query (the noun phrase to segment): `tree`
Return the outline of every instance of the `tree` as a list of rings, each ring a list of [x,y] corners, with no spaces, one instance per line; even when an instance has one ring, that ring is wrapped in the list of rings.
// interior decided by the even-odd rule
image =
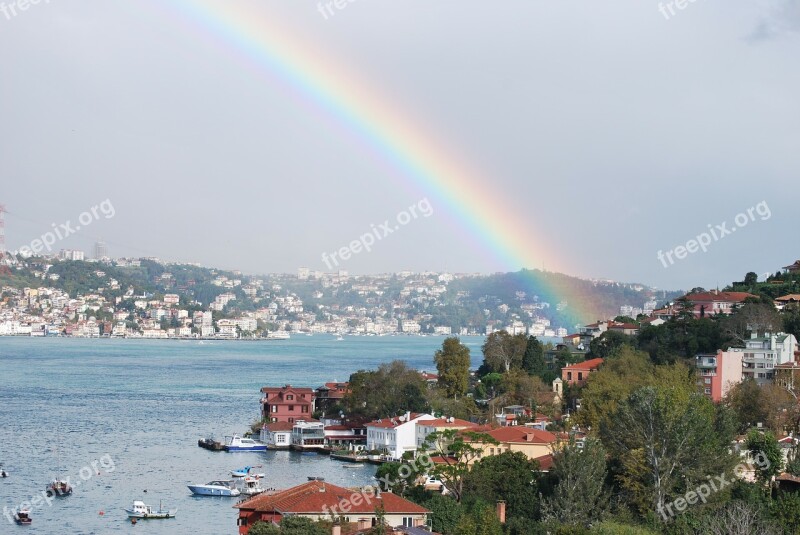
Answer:
[[[754,288],[758,281],[758,275],[754,272],[748,272],[745,276],[744,281],[744,285],[750,287],[750,288]]]
[[[633,338],[624,334],[614,331],[607,331],[599,337],[593,339],[590,343],[589,357],[594,358],[600,358],[607,359],[618,354],[623,346],[633,346]]]
[[[782,330],[783,324],[783,320],[772,304],[758,303],[752,303],[748,302],[728,317],[724,319],[723,324],[726,333],[736,341],[742,343],[749,337],[748,334],[752,332],[757,334],[778,332]]]
[[[765,521],[762,515],[757,508],[743,501],[737,500],[726,505],[721,511],[717,513],[705,532],[711,535],[778,535],[779,531]]]
[[[544,357],[544,347],[538,339],[534,336],[529,336],[527,340],[526,346],[522,361],[522,367],[528,374],[541,376],[546,370],[546,365]]]
[[[783,467],[783,459],[780,446],[774,435],[770,432],[761,432],[755,429],[751,429],[747,436],[746,447],[755,463],[756,475],[758,480],[765,485],[769,485],[774,477],[780,473]]]
[[[607,511],[609,502],[609,492],[604,485],[607,472],[605,449],[597,439],[589,438],[585,442],[584,447],[580,448],[573,442],[566,446],[554,455],[554,466],[552,474],[557,480],[553,495],[544,499],[542,506],[542,521],[553,521],[559,524],[588,526],[601,520]]]
[[[463,517],[457,525],[454,531],[454,535],[502,535],[503,531],[502,526],[495,512],[491,506],[484,504],[478,504],[470,514]]]
[[[612,417],[601,422],[601,438],[608,447],[619,466],[618,480],[642,513],[651,512],[659,516],[666,505],[682,489],[693,488],[709,474],[723,472],[732,461],[727,449],[735,431],[723,412],[718,413],[713,403],[695,390],[694,381],[687,376],[683,382],[661,382],[656,386],[645,386],[635,391],[618,409]]]
[[[422,505],[432,512],[431,518],[432,520],[431,528],[433,532],[450,534],[454,532],[457,524],[466,513],[464,506],[448,496],[444,496],[440,494],[435,494]]]
[[[538,376],[531,376],[521,370],[512,370],[502,376],[500,384],[500,390],[503,394],[503,403],[510,404],[531,405],[531,408],[535,408],[542,400],[544,395],[549,394],[550,390],[542,381]]]
[[[517,517],[532,520],[536,517],[539,507],[539,502],[536,491],[535,471],[539,469],[538,462],[528,459],[522,452],[504,452],[504,453],[483,458],[472,466],[471,470],[464,479],[464,495],[470,500],[478,499],[491,504],[495,503],[499,500],[505,500],[507,504],[507,514],[508,518]]]
[[[283,518],[279,526],[275,526],[271,523],[261,522],[257,522],[252,525],[248,531],[248,535],[329,535],[331,523],[327,521],[316,522],[308,518],[292,516],[288,516]]]
[[[524,354],[527,348],[528,342],[524,334],[520,334],[512,336],[506,330],[501,330],[488,335],[482,347],[482,351],[484,356],[484,373],[493,372],[498,372],[502,373],[507,372],[513,368],[521,368]]]
[[[428,410],[426,396],[427,386],[418,371],[411,368],[403,361],[394,361],[387,364],[381,364],[377,370],[369,371],[358,371],[350,376],[350,390],[343,400],[348,415],[371,419],[397,415],[407,411],[418,412],[424,412]]]
[[[450,429],[430,433],[421,447],[432,456],[436,456],[439,461],[430,470],[430,474],[439,479],[447,490],[457,502],[461,502],[464,495],[464,479],[470,470],[472,463],[480,457],[486,444],[498,444],[497,440],[485,433]]]
[[[436,351],[434,358],[439,378],[438,382],[440,387],[444,389],[448,397],[464,396],[467,392],[469,375],[470,359],[470,351],[468,347],[461,343],[458,337],[449,337],[444,340],[441,349]]]

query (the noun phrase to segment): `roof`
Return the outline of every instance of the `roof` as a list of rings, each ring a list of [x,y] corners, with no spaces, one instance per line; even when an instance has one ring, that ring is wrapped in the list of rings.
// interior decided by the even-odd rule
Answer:
[[[371,487],[366,489],[349,489],[321,481],[315,480],[269,495],[262,494],[232,506],[237,509],[267,513],[275,512],[282,514],[329,514],[334,507],[338,509],[345,500],[349,500],[350,504],[349,514],[375,514],[375,510],[381,508],[388,514],[429,514],[430,511],[408,500],[389,492],[381,492],[379,497]],[[357,496],[361,496],[361,500],[352,500]]]
[[[742,302],[748,298],[753,297],[757,297],[752,294],[745,292],[699,292],[686,295],[680,299],[683,300],[693,302],[728,302],[737,303]]]
[[[550,454],[539,457],[533,459],[538,462],[540,471],[547,471],[551,470],[554,464],[554,457],[552,454]]]
[[[286,392],[314,394],[314,390],[309,387],[294,387],[291,385],[286,385],[282,387],[272,387],[266,386],[261,388],[261,393],[267,393],[272,394]]]
[[[277,422],[271,422],[264,425],[264,428],[271,432],[284,431],[292,431],[293,427],[294,427],[294,423],[284,422],[279,421]]]
[[[776,301],[785,302],[795,302],[800,301],[800,294],[789,294],[775,299]]]
[[[477,427],[477,424],[465,420],[454,418],[450,421],[445,418],[436,418],[438,419],[420,420],[416,424],[432,427],[441,428],[452,428],[457,427],[461,428],[470,427]]]
[[[513,426],[509,427],[502,427],[488,431],[487,434],[499,442],[504,443],[522,443],[545,444],[550,444],[556,441],[557,437],[552,433],[533,428],[522,426]]]
[[[575,371],[590,371],[598,369],[603,363],[605,359],[599,358],[595,358],[579,363],[564,367],[562,370]]]
[[[426,415],[422,413],[411,413],[409,419],[405,419],[404,415],[380,419],[367,423],[364,427],[373,427],[391,429],[409,422]]]

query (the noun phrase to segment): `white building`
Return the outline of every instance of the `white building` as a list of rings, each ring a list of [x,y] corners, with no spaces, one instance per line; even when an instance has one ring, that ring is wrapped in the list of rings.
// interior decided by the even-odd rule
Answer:
[[[291,437],[294,424],[287,422],[272,422],[263,425],[260,434],[260,441],[267,445],[268,449],[289,449],[291,444]]]
[[[780,334],[768,334],[763,337],[758,337],[755,333],[750,339],[745,341],[745,348],[730,348],[730,352],[743,352],[742,365],[744,378],[753,378],[760,385],[773,382],[775,366],[788,363],[794,361],[794,356],[798,346],[796,338],[790,334],[778,333]]]
[[[430,435],[435,432],[442,432],[450,429],[461,430],[476,427],[476,424],[463,420],[451,417],[449,418],[419,419],[416,423],[416,430],[415,435],[416,447],[419,449]]]
[[[376,420],[366,425],[367,435],[367,450],[371,451],[375,450],[383,452],[390,457],[396,459],[401,459],[403,454],[407,452],[414,452],[416,448],[416,422],[420,420],[434,420],[435,416],[428,414],[406,412],[404,415]]]

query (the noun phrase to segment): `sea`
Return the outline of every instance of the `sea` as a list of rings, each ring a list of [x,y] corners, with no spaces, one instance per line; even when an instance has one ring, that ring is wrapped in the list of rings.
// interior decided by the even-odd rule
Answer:
[[[197,439],[246,431],[259,414],[260,387],[290,384],[315,388],[328,381],[346,381],[351,373],[400,358],[417,370],[435,371],[433,356],[445,338],[428,336],[345,336],[341,342],[329,334],[312,336],[294,335],[289,340],[247,341],[203,341],[0,337],[0,462],[10,476],[0,480],[0,535],[24,532],[32,534],[237,534],[235,498],[194,497],[186,485],[230,478],[230,471],[246,465],[262,465],[266,488],[285,489],[317,476],[341,486],[359,486],[374,483],[375,465],[352,466],[323,455],[283,451],[225,453],[199,449]],[[44,491],[47,484],[55,477],[68,478],[75,490],[71,496],[36,503],[30,508],[33,524],[24,528],[11,523],[8,517]],[[124,511],[135,500],[178,511],[175,519],[129,522]],[[472,367],[480,365],[482,337],[461,337],[471,350]]]

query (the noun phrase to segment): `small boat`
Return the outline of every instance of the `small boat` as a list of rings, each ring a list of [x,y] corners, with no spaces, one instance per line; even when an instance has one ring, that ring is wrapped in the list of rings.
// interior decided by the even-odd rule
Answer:
[[[126,512],[129,518],[146,519],[162,519],[173,518],[176,516],[177,510],[164,510],[161,504],[158,510],[154,510],[151,506],[145,504],[141,501],[134,501],[131,509],[125,509]]]
[[[32,523],[32,519],[30,517],[30,512],[27,510],[20,510],[19,512],[15,513],[14,518],[15,523],[19,525],[29,525]]]
[[[230,452],[235,451],[266,451],[266,445],[249,438],[240,437],[239,435],[235,434],[234,435],[225,437],[225,449]]]
[[[325,478],[323,477],[311,476],[307,476],[308,481],[325,481]]]
[[[209,496],[216,496],[233,497],[238,496],[242,493],[235,488],[232,481],[215,480],[206,484],[194,485],[189,485],[188,487],[194,495]]]
[[[259,494],[265,491],[260,482],[262,478],[257,475],[256,475],[238,479],[236,484],[239,491],[244,495],[251,496]]]
[[[337,335],[336,341],[343,341],[344,339],[340,334],[338,337]]]
[[[259,468],[263,465],[256,465],[254,466],[246,466],[240,469],[235,470],[231,471],[231,476],[236,478],[240,478],[245,477],[252,475],[253,476],[262,478],[266,475],[262,474],[250,474],[251,468]]]
[[[355,462],[349,462],[346,464],[341,465],[342,468],[363,467],[364,465],[363,463]]]
[[[65,497],[71,495],[74,489],[69,485],[67,481],[56,479],[49,484],[46,489],[46,493],[48,497],[56,496],[57,497]]]
[[[3,467],[3,463],[0,463],[0,478],[7,478],[9,474],[8,473]]]

